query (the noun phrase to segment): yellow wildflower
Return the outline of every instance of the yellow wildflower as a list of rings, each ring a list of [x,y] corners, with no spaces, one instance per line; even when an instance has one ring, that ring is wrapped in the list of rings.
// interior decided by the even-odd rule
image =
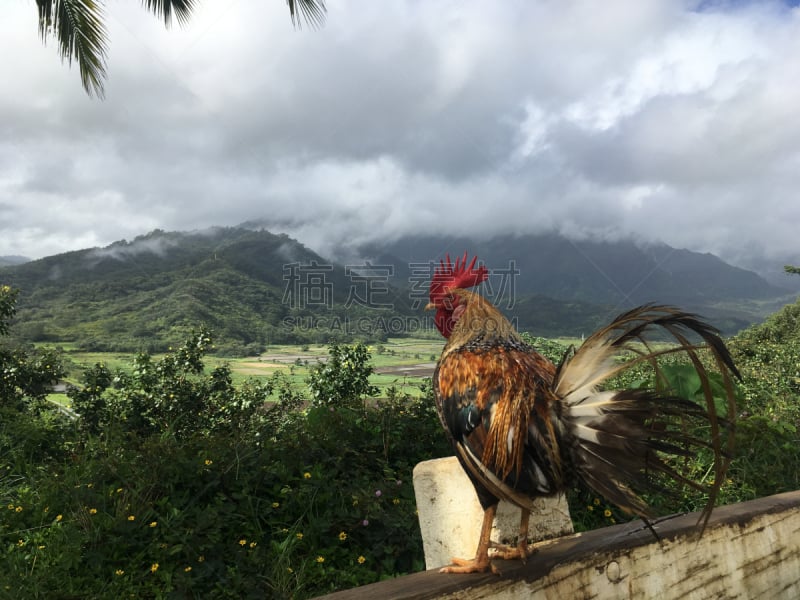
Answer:
[[[155,573],[159,568],[159,563],[153,563],[150,568],[151,573]]]
[[[608,509],[607,508],[604,512],[604,516],[608,518],[609,516],[610,518],[612,514],[610,510]]]
[[[63,518],[64,517],[60,514],[59,513],[56,517],[56,522],[61,522]]]
[[[23,507],[21,506],[17,506],[14,511],[18,513],[23,511]]]
[[[116,571],[115,569],[115,575],[120,576],[122,576],[125,572],[125,571],[121,569],[117,569]]]
[[[205,459],[204,464],[206,465],[204,466],[209,466],[213,464],[213,460],[209,459]]]
[[[396,498],[395,497],[392,501],[393,504],[395,505],[399,505],[400,503],[400,499]]]
[[[149,525],[150,528],[155,528],[157,525],[157,521],[151,521]]]
[[[247,540],[243,538],[238,541],[239,545],[244,546],[247,544]]]
[[[323,556],[319,556],[316,558],[316,562],[321,564],[322,563],[326,560],[325,559]]]
[[[359,564],[363,564],[366,560],[366,558],[362,555],[358,557],[357,561]]]
[[[272,504],[272,508],[276,509],[279,508],[280,504],[277,502],[273,502]]]
[[[296,532],[296,537],[298,540],[302,540],[303,538],[303,534],[302,532],[298,532],[297,534]]]
[[[205,561],[205,559],[204,555],[200,555],[197,560],[200,564],[201,563]]]
[[[136,517],[134,516],[136,515],[129,515],[127,518],[128,521],[134,521]]]
[[[192,567],[190,566],[188,566],[184,568],[184,572],[188,572],[187,573],[191,571],[192,569]]]
[[[338,537],[340,541],[344,541],[347,539],[347,535],[343,530],[338,536]]]
[[[305,472],[303,475],[304,478],[306,479],[310,479],[311,477],[311,473],[309,472]]]
[[[593,502],[595,506],[600,505],[601,502],[599,498],[594,498]]]
[[[257,542],[253,541],[254,542],[250,542],[249,547],[252,549],[256,547],[257,546]]]

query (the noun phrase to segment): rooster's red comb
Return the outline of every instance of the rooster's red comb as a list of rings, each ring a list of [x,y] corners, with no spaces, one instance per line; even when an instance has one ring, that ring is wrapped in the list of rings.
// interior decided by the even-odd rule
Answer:
[[[446,263],[442,260],[434,272],[430,287],[430,300],[433,304],[442,299],[453,289],[458,288],[465,289],[479,284],[488,278],[488,269],[483,265],[475,267],[477,256],[467,265],[468,255],[466,250],[463,257],[457,258],[454,265],[446,254]]]

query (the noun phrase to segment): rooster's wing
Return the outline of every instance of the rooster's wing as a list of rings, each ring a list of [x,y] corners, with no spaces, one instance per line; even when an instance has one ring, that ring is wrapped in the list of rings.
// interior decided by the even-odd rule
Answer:
[[[434,374],[434,386],[439,417],[450,436],[458,457],[474,484],[484,508],[501,498],[522,507],[531,508],[533,497],[550,495],[563,489],[565,476],[560,447],[561,436],[551,388],[555,373],[555,366],[547,359],[520,342],[487,345],[471,344],[454,350],[443,356]]]

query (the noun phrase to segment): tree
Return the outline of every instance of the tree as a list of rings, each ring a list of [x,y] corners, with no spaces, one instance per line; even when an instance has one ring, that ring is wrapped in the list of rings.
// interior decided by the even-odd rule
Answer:
[[[784,269],[787,274],[800,274],[800,267],[793,266],[789,265],[785,265]]]
[[[23,410],[28,402],[41,403],[50,391],[53,383],[66,374],[57,351],[46,349],[40,350],[34,349],[30,351],[5,344],[3,338],[8,335],[11,320],[16,311],[17,290],[5,285],[0,285],[0,409],[9,408],[16,410]]]
[[[366,412],[366,398],[377,395],[379,389],[369,383],[369,378],[373,371],[370,361],[371,357],[369,350],[362,342],[351,346],[332,343],[329,346],[329,356],[326,362],[320,362],[311,368],[307,382],[312,396],[311,401],[313,406],[334,408],[338,407],[354,409],[362,408]]]
[[[77,61],[83,87],[89,95],[104,96],[104,82],[106,75],[107,31],[105,26],[102,0],[36,0],[39,18],[39,33],[45,44],[50,36],[56,38],[61,58],[71,64],[73,59]],[[146,9],[163,18],[165,26],[169,27],[174,17],[180,24],[188,22],[197,0],[141,0]],[[286,0],[294,27],[300,27],[303,21],[313,26],[321,25],[326,11],[325,0]]]
[[[7,285],[0,285],[0,336],[8,335],[10,321],[16,312],[16,303],[18,294],[18,290],[13,289]]]

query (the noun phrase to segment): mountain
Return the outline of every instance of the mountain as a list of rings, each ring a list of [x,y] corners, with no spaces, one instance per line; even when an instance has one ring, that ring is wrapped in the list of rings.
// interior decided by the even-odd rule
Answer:
[[[761,319],[793,298],[751,272],[730,266],[716,257],[658,245],[642,245],[629,241],[571,241],[556,235],[508,237],[482,241],[418,236],[358,249],[362,257],[341,265],[324,257],[286,235],[243,226],[190,232],[157,231],[109,246],[66,253],[11,266],[0,267],[0,281],[21,289],[14,332],[23,340],[65,343],[85,350],[134,351],[138,349],[161,350],[184,339],[191,330],[205,324],[214,331],[220,351],[239,354],[256,353],[271,343],[322,343],[333,339],[377,341],[386,337],[432,331],[432,314],[421,311],[428,299],[428,286],[435,262],[449,252],[453,257],[468,249],[490,268],[490,277],[481,290],[522,329],[541,336],[586,335],[624,309],[648,301],[672,303],[703,315],[728,334]]]
[[[460,256],[467,248],[471,255],[476,255],[490,268],[489,291],[497,295],[496,303],[505,303],[521,324],[539,335],[553,335],[553,321],[548,317],[544,324],[538,311],[543,310],[545,315],[554,314],[558,302],[567,303],[581,315],[595,314],[599,320],[574,322],[565,314],[556,327],[564,334],[588,333],[587,325],[598,325],[622,310],[647,302],[670,303],[706,316],[725,332],[732,333],[757,321],[794,298],[790,290],[771,284],[755,273],[729,265],[714,255],[697,253],[660,244],[642,244],[623,239],[615,241],[571,240],[556,234],[541,234],[477,240],[461,237],[448,238],[421,236],[406,237],[390,243],[363,246],[357,251],[377,264],[395,264],[398,276],[413,279],[415,266],[443,258],[448,252],[451,257]]]
[[[714,255],[697,253],[664,245],[642,246],[631,240],[607,241],[576,241],[554,234],[502,238],[480,241],[463,238],[438,238],[420,237],[402,238],[394,243],[361,247],[360,254],[373,257],[374,262],[404,265],[436,260],[448,253],[453,257],[460,255],[467,249],[488,266],[491,272],[517,271],[516,290],[520,293],[537,293],[556,298],[604,303],[639,304],[650,301],[688,303],[723,301],[734,299],[762,300],[786,295],[788,290],[771,284],[753,272],[729,265]]]
[[[202,324],[211,328],[225,351],[254,353],[270,343],[306,343],[348,338],[357,325],[355,334],[367,339],[385,339],[386,333],[381,321],[408,306],[399,301],[395,310],[371,310],[358,304],[353,276],[287,236],[238,228],[214,228],[192,233],[155,231],[129,242],[123,240],[106,247],[71,252],[0,269],[0,281],[21,289],[15,330],[20,337],[33,341],[70,342],[85,350],[126,351],[139,349],[160,350],[185,338],[188,332]]]

